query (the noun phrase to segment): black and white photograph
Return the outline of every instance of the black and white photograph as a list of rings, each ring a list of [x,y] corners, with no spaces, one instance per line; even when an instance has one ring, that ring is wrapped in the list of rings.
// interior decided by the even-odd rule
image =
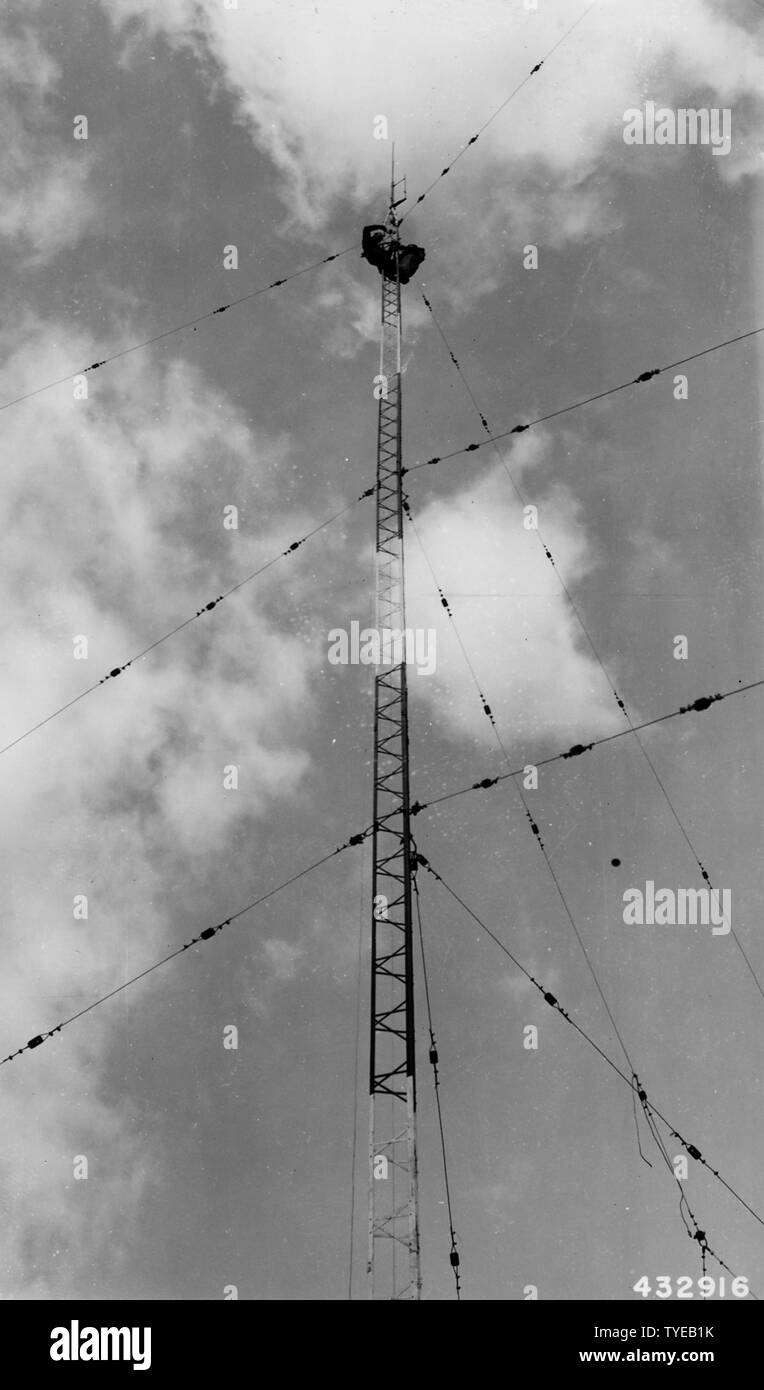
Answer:
[[[7,0],[0,16],[0,258],[2,932],[0,936],[0,1297],[10,1329],[19,1304],[36,1304],[50,1380],[63,1362],[115,1362],[149,1371],[165,1304],[248,1302],[516,1302],[509,1326],[564,1343],[567,1368],[589,1361],[714,1361],[713,1317],[749,1327],[738,1307],[764,1297],[764,602],[762,459],[764,328],[764,2],[742,0]],[[565,1338],[550,1304],[582,1307]],[[209,1312],[216,1326],[245,1327],[234,1311]]]

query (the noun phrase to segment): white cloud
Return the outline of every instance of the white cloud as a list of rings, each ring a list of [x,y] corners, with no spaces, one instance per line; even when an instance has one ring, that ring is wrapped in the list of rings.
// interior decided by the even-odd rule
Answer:
[[[620,727],[614,703],[536,533],[524,528],[523,509],[501,465],[456,494],[418,508],[412,495],[416,528],[439,585],[449,599],[458,629],[514,765],[532,759],[533,742],[553,734],[564,739],[580,732],[605,733]],[[437,630],[437,671],[432,675],[415,677],[417,699],[430,699],[441,726],[455,737],[472,737],[487,746],[495,746],[475,685],[453,629],[441,605],[429,567],[413,536],[407,549],[407,626]],[[538,508],[539,529],[569,590],[596,565],[575,502],[560,486],[540,497],[524,481],[523,490]],[[549,442],[539,435],[516,445],[506,462],[516,479],[548,452]]]
[[[304,308],[306,323],[309,318],[312,330],[320,336],[323,349],[342,359],[353,359],[365,345],[379,343],[380,302],[379,282],[369,279],[361,283],[349,277],[344,266],[342,270],[315,292]],[[428,321],[428,312],[417,295],[407,299],[405,309],[406,339],[409,346],[416,343],[420,330]],[[404,360],[403,371],[408,366]]]
[[[0,77],[4,89],[0,109],[5,136],[0,149],[0,237],[13,242],[19,262],[37,265],[76,243],[92,221],[96,205],[89,186],[91,158],[87,142],[74,140],[70,123],[64,131],[51,103],[61,76],[59,66],[30,30],[17,34],[5,32],[0,35]],[[63,138],[71,140],[71,151],[62,146]]]
[[[290,803],[310,766],[295,730],[309,728],[308,679],[316,657],[303,642],[277,631],[262,611],[263,584],[243,591],[2,757],[5,788],[0,824],[6,861],[13,871],[0,986],[3,1056],[199,930],[197,898],[214,893],[224,911],[241,906],[240,884],[230,884],[219,856],[243,825],[255,839],[258,821],[278,803]],[[90,400],[74,401],[71,385],[47,393],[5,416],[5,470],[0,512],[5,538],[0,600],[5,664],[3,744],[98,679],[270,554],[295,526],[275,506],[271,465],[285,450],[252,435],[236,412],[192,370],[178,362],[157,370],[145,354],[114,376],[90,377]],[[124,1019],[119,999],[4,1069],[7,1130],[15,1137],[7,1177],[18,1185],[6,1234],[5,1296],[53,1297],[56,1249],[77,1289],[91,1258],[118,1259],[151,1174],[161,1176],[160,1156],[134,1137],[141,1122],[123,1100],[103,1094],[103,1079]],[[44,376],[56,329],[38,325],[7,369],[21,391]],[[222,506],[239,497],[252,521],[242,535],[223,531]],[[297,952],[275,941],[266,960],[280,980],[296,968]],[[73,361],[86,360],[86,345],[59,331],[59,349]],[[77,1153],[91,1157],[90,1184],[73,1181],[72,1162]],[[239,791],[223,789],[223,767],[238,765]],[[72,902],[78,893],[88,896],[88,920],[74,920]],[[72,637],[89,638],[89,660],[74,661]],[[270,500],[258,516],[253,497]]]
[[[178,0],[160,9],[149,0],[114,0],[108,10],[116,22],[140,15],[150,31],[165,31],[173,42],[203,50],[202,35],[256,139],[281,172],[285,203],[298,226],[322,230],[340,198],[376,204],[389,179],[390,143],[373,139],[374,116],[384,114],[414,195],[448,162],[585,9],[569,0],[546,0],[536,13],[500,0],[444,5],[441,0],[358,5],[354,0],[280,0],[230,11],[216,0]],[[450,258],[476,241],[497,242],[502,226],[514,236],[532,213],[538,224],[540,199],[551,177],[554,187],[544,224],[560,242],[608,229],[604,188],[585,187],[584,180],[596,169],[602,183],[608,148],[623,159],[622,112],[648,96],[682,103],[702,87],[737,106],[734,119],[742,157],[749,168],[745,134],[757,128],[753,105],[760,99],[761,39],[708,0],[643,0],[639,7],[617,0],[602,0],[480,139],[439,192],[428,226],[447,233]],[[735,166],[735,154],[722,163],[727,178]],[[490,281],[483,245],[477,259]],[[671,89],[664,88],[669,63],[675,79]],[[451,194],[458,187],[458,213]]]

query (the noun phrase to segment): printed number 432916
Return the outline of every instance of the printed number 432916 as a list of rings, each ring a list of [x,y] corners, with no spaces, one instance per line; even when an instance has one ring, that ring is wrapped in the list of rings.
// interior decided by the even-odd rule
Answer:
[[[710,1276],[703,1276],[695,1280],[688,1276],[680,1276],[676,1282],[676,1299],[690,1299],[694,1297],[693,1287],[696,1283],[700,1298],[709,1298],[715,1295],[722,1299],[726,1296],[727,1280],[723,1275],[717,1280]],[[655,1298],[669,1298],[673,1296],[672,1278],[667,1275],[656,1276],[656,1285],[654,1293]],[[744,1275],[731,1279],[731,1292],[734,1297],[743,1298],[749,1294],[748,1279]],[[644,1297],[649,1297],[653,1291],[647,1275],[641,1277],[633,1287],[633,1291]]]

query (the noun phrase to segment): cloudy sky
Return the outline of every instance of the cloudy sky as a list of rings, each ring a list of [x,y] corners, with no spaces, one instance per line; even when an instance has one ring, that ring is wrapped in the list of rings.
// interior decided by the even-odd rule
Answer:
[[[332,0],[11,0],[2,22],[1,281],[3,511],[1,744],[8,744],[352,500],[373,481],[379,278],[357,252],[90,373],[86,400],[72,381],[80,369],[359,242],[362,224],[384,218],[391,142],[373,138],[382,113],[413,201],[587,7],[583,0]],[[347,1298],[359,941],[362,959],[354,1296],[363,1297],[370,850],[354,849],[2,1070],[3,1298],[207,1299],[338,1300]],[[601,0],[405,223],[428,257],[404,294],[404,453],[409,465],[481,438],[481,423],[420,295],[425,290],[480,408],[496,431],[539,416],[762,324],[762,8],[752,0]],[[1,755],[3,898],[0,1052],[3,1056],[329,851],[371,820],[371,671],[327,662],[329,630],[372,617],[373,505],[365,501],[207,615]],[[445,593],[514,767],[624,728],[603,665],[636,722],[762,677],[759,339],[692,362],[686,400],[675,400],[672,372],[514,439],[410,474],[407,485],[422,547]],[[638,1276],[701,1274],[677,1208],[677,1189],[640,1121],[642,1162],[629,1092],[441,890],[423,882],[423,910],[465,1299],[518,1300],[532,1283],[542,1299],[629,1299]],[[733,940],[702,927],[625,927],[621,895],[632,886],[700,887],[698,865],[636,740],[629,736],[543,770],[530,799],[556,873],[628,1049],[651,1096],[754,1208],[762,1211],[764,1004]],[[434,865],[619,1064],[619,1045],[518,799],[507,782],[418,816],[415,835]],[[641,736],[661,781],[714,884],[732,890],[732,923],[761,978],[761,694],[757,689]],[[409,621],[438,631],[438,671],[411,678],[412,794],[425,801],[504,768],[416,536],[407,536]],[[439,1151],[419,995],[423,1296],[453,1298]],[[713,1249],[763,1293],[762,1227],[697,1164],[685,1192]],[[622,114],[645,103],[731,109],[733,149],[625,146]],[[538,517],[559,574],[548,564],[507,472]],[[539,1026],[538,1051],[522,1048],[525,1025]]]

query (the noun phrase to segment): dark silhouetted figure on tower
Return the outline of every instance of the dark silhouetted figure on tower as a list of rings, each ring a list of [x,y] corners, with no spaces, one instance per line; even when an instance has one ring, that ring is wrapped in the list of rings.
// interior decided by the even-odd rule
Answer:
[[[392,280],[396,280],[396,258],[394,246],[390,242],[386,227],[381,224],[372,224],[364,227],[362,237],[362,256],[384,276]],[[414,274],[425,257],[425,250],[413,244],[399,247],[397,276],[402,284],[406,284]]]

